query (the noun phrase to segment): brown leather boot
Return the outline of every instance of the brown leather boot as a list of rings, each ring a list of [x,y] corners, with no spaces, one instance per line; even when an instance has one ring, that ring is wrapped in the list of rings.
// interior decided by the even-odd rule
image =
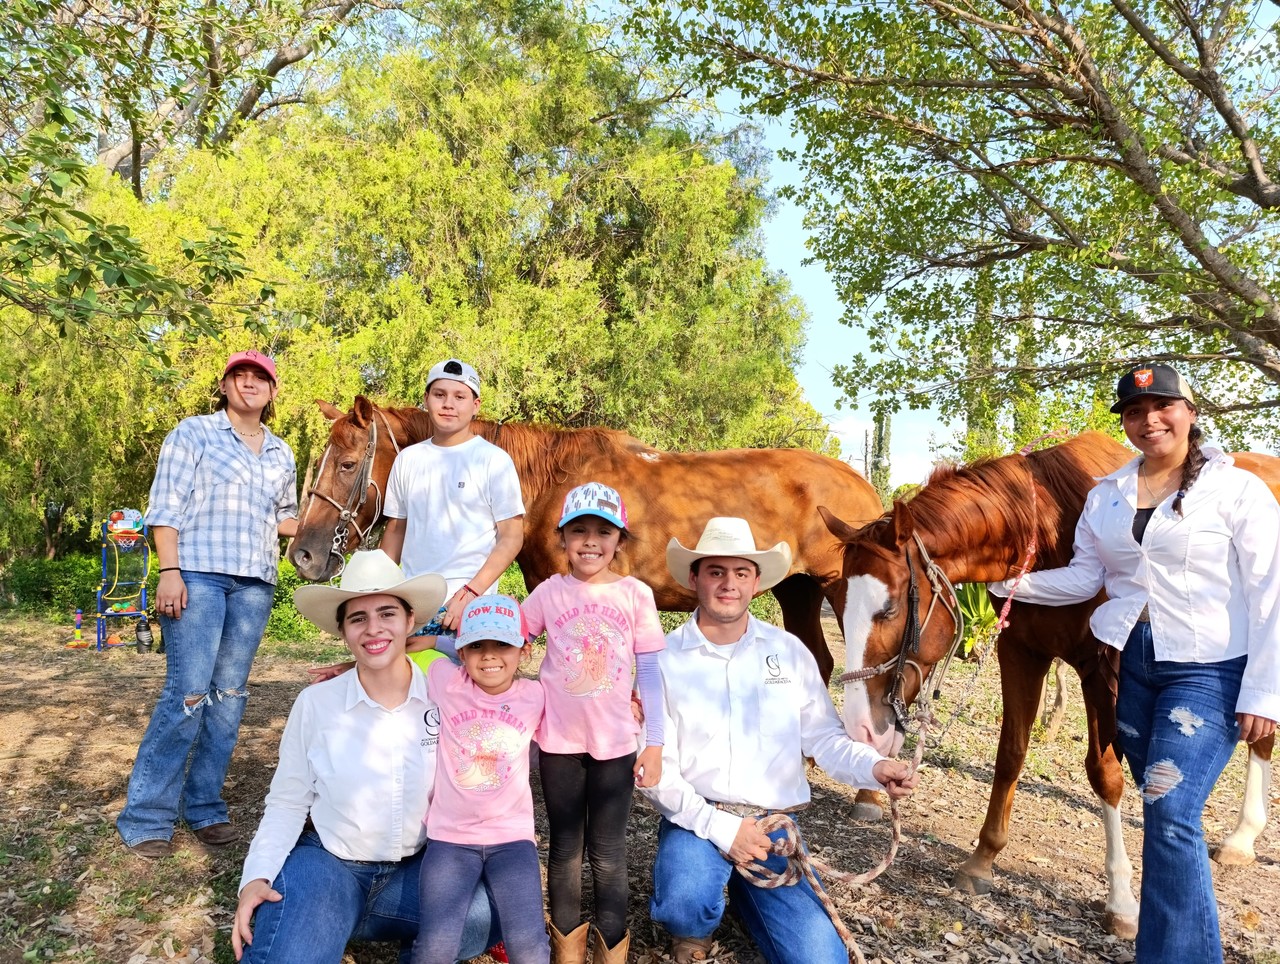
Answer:
[[[678,964],[691,964],[708,959],[712,943],[712,938],[673,937],[671,947],[672,958]]]
[[[613,948],[607,948],[605,940],[598,929],[593,928],[594,940],[591,964],[626,964],[630,940],[629,931],[625,932]]]
[[[589,924],[584,922],[574,929],[567,935],[562,934],[555,928],[554,923],[550,925],[552,960],[553,964],[587,964],[587,951]]]

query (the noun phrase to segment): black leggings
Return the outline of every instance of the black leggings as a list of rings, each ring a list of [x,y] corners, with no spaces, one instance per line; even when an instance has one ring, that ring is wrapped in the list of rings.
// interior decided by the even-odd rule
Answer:
[[[633,769],[637,754],[601,761],[586,754],[560,754],[540,752],[540,775],[550,831],[547,878],[551,922],[560,933],[567,934],[581,922],[583,841],[592,869],[595,904],[594,922],[609,947],[615,946],[627,930],[628,882],[626,859],[626,836],[634,789]]]

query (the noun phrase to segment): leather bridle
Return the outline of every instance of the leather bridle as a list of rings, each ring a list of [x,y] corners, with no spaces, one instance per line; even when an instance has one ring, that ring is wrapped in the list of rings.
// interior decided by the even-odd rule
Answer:
[[[338,576],[345,565],[345,550],[350,530],[354,528],[362,545],[382,514],[383,494],[372,474],[379,438],[377,423],[381,420],[397,455],[402,451],[385,415],[380,409],[374,408],[375,417],[370,419],[365,452],[348,495],[345,505],[313,487],[306,492],[309,498],[320,498],[339,510],[329,554],[339,559]],[[369,499],[370,487],[374,495],[374,512],[367,526],[362,529],[357,519]],[[326,448],[317,477],[322,479],[325,465],[330,455],[331,446]]]
[[[913,669],[920,682],[920,691],[924,693],[929,682],[933,683],[932,700],[940,696],[942,682],[952,659],[964,637],[965,624],[956,590],[941,568],[932,560],[919,534],[913,531],[912,535],[926,576],[933,590],[933,596],[922,621],[919,614],[919,590],[910,542],[903,548],[909,576],[907,595],[907,616],[897,654],[879,665],[847,672],[838,677],[841,683],[864,681],[889,673],[893,674],[886,700],[894,711],[897,728],[905,732],[913,716],[909,713],[905,696],[905,678],[908,668]],[[918,660],[922,635],[927,628],[939,601],[952,617],[954,628],[953,638],[945,657],[934,665],[927,678]]]

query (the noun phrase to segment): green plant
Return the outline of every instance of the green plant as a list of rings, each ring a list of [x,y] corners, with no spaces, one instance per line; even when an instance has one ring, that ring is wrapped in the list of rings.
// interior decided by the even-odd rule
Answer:
[[[968,656],[978,644],[987,640],[996,634],[998,616],[990,601],[985,585],[981,583],[958,584],[955,588],[961,612],[965,621],[965,634],[959,655],[963,658]]]
[[[306,584],[298,575],[292,564],[281,559],[278,568],[278,574],[273,603],[266,630],[266,636],[274,640],[290,642],[314,642],[320,638],[322,632],[299,613],[293,603],[293,594],[296,589]]]

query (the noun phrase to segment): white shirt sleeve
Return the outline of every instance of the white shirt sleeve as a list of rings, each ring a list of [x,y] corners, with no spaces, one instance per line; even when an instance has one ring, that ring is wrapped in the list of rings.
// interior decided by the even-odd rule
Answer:
[[[525,511],[518,474],[511,458],[505,451],[498,449],[492,461],[488,481],[489,503],[495,523],[524,515]]]
[[[1242,582],[1248,615],[1248,659],[1237,704],[1237,711],[1280,721],[1280,547],[1280,507],[1263,482],[1248,475],[1239,501],[1232,513],[1232,543],[1238,563],[1238,577]]]
[[[1105,570],[1098,553],[1097,537],[1092,525],[1091,516],[1099,497],[1097,487],[1090,494],[1077,525],[1071,561],[1064,567],[1026,573],[1018,584],[1016,599],[1021,602],[1060,606],[1084,602],[1092,599],[1104,588]],[[1017,578],[989,584],[988,589],[999,597],[1009,597]]]
[[[658,784],[651,788],[641,788],[640,792],[672,823],[710,841],[727,854],[742,823],[742,818],[717,808],[706,800],[682,775],[676,736],[678,729],[664,698],[663,705],[663,722],[666,741],[664,745],[662,775]]]
[[[800,663],[804,702],[801,708],[801,741],[804,755],[812,758],[831,777],[853,787],[876,790],[883,789],[872,773],[875,765],[885,757],[870,746],[850,738],[846,732],[826,687],[822,682],[815,661],[811,659]]]
[[[407,494],[404,490],[405,480],[405,471],[404,454],[403,450],[395,458],[388,477],[386,494],[383,509],[383,513],[386,517],[396,519],[406,519],[408,515]]]
[[[239,890],[252,880],[261,878],[273,882],[298,840],[316,795],[307,753],[309,722],[309,708],[305,689],[295,702],[286,723],[280,742],[279,761],[266,798],[264,813],[245,858]]]

